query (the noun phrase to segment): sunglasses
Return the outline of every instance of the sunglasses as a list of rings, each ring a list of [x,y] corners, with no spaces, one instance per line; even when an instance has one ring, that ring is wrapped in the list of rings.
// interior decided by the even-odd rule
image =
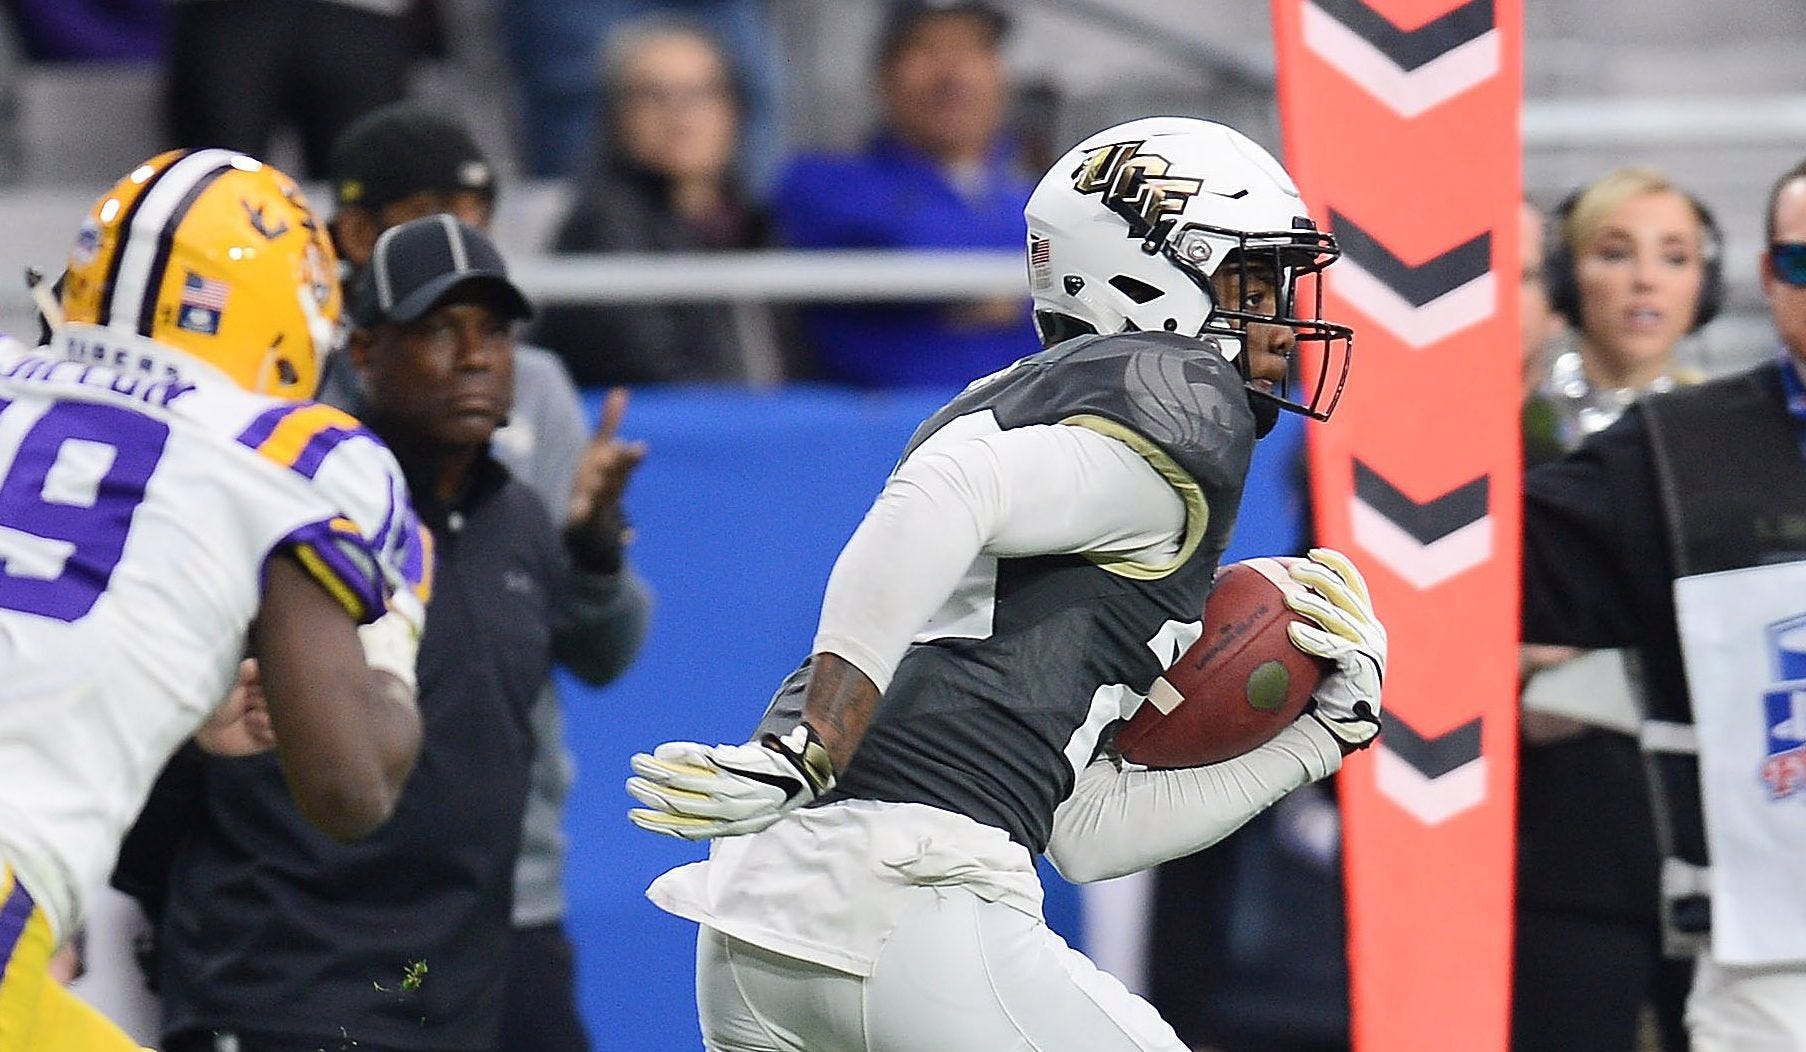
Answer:
[[[1806,243],[1774,243],[1769,246],[1768,257],[1774,274],[1781,281],[1791,286],[1806,287]]]

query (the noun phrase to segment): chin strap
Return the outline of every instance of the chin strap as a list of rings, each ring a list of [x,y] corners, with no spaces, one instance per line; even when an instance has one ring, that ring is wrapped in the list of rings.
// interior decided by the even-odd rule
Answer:
[[[64,315],[60,305],[51,287],[46,283],[43,271],[36,267],[28,267],[25,272],[25,282],[34,303],[43,319],[48,335],[53,336],[64,325]],[[42,342],[49,343],[48,338]]]
[[[1246,388],[1247,397],[1256,425],[1255,434],[1257,439],[1266,437],[1276,427],[1281,408],[1279,403],[1264,393],[1250,386]]]

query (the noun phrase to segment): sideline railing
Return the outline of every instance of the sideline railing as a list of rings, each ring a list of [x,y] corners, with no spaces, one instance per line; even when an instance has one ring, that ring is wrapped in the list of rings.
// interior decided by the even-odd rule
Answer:
[[[739,252],[533,256],[511,260],[510,274],[532,298],[547,303],[756,300],[761,301],[897,301],[1027,296],[1026,268],[1020,251],[771,250]]]

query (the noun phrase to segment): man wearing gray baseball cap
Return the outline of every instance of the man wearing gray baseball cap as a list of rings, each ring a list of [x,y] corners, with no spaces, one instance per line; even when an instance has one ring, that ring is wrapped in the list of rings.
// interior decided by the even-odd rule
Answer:
[[[575,1020],[541,1019],[556,1047],[505,1030],[510,973],[518,969],[518,943],[510,906],[535,748],[532,714],[557,661],[588,682],[602,682],[621,671],[620,604],[635,597],[620,589],[622,525],[615,508],[623,476],[580,465],[562,534],[541,499],[492,455],[491,440],[511,412],[516,326],[533,312],[493,244],[475,229],[441,213],[385,230],[353,288],[348,354],[356,372],[360,415],[400,462],[421,520],[433,534],[433,588],[418,666],[424,732],[420,758],[388,828],[363,843],[341,845],[307,833],[274,763],[209,766],[204,783],[207,820],[190,829],[169,895],[161,972],[166,1013],[164,1047],[179,1052],[496,1052],[584,1045]]]
[[[488,298],[498,317],[509,321],[530,319],[533,306],[507,276],[506,262],[484,234],[444,212],[387,229],[376,241],[370,260],[360,275],[352,295],[352,320],[359,328],[368,329],[383,323],[409,324],[451,299],[454,292]]]

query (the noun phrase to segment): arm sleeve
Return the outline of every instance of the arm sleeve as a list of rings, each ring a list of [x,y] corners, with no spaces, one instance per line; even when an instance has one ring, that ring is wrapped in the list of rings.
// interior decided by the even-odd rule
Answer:
[[[1151,465],[1121,442],[1082,428],[1063,425],[1036,425],[973,438],[910,457],[894,474],[837,560],[826,590],[814,651],[833,653],[847,660],[884,690],[912,638],[943,603],[979,556],[1105,553],[1156,558],[1176,552],[1185,524],[1184,502]]]
[[[616,574],[599,575],[570,570],[553,636],[554,657],[590,685],[603,685],[619,677],[632,664],[646,638],[650,619],[651,595],[643,580],[628,567]]]
[[[1062,875],[1073,882],[1084,883],[1129,874],[1213,845],[1290,792],[1337,771],[1341,765],[1341,750],[1331,734],[1310,716],[1295,721],[1270,742],[1242,756],[1221,763],[1195,768],[1168,770],[1121,768],[1111,759],[1098,759],[1079,774],[1072,794],[1056,810],[1047,855]]]

